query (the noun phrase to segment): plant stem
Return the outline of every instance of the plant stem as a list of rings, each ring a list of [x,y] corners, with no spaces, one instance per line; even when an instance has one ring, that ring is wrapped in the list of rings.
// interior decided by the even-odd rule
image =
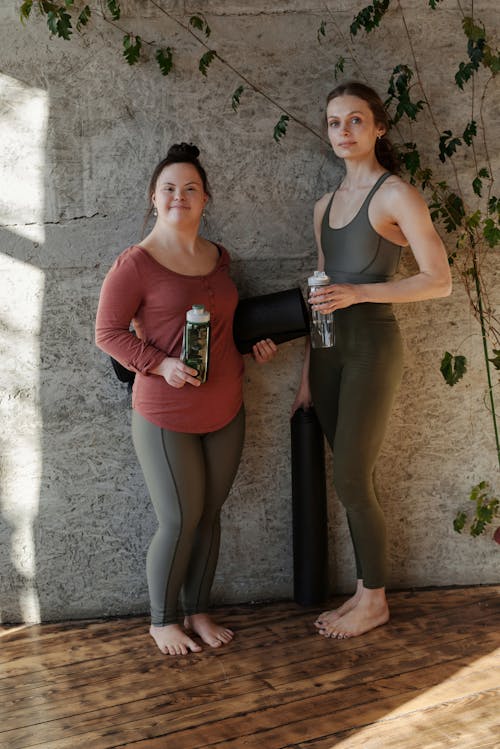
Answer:
[[[493,394],[493,389],[487,339],[486,329],[483,312],[482,298],[476,252],[474,250],[473,255],[473,264],[477,298],[483,345],[483,351],[487,376],[489,396],[497,454],[498,463],[500,469],[500,441],[496,415],[495,404]]]

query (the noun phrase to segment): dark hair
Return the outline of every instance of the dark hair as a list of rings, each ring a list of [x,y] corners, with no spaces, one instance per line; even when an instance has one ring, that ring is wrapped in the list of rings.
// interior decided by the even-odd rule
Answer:
[[[390,126],[390,122],[389,117],[382,100],[375,90],[365,84],[352,80],[340,84],[333,89],[328,95],[326,101],[326,107],[331,100],[340,96],[347,95],[355,96],[365,101],[368,105],[374,117],[375,124],[385,128],[385,133],[381,137],[377,139],[375,146],[375,155],[380,164],[393,173],[397,173],[400,168],[400,161],[390,140],[387,136]]]
[[[200,154],[199,149],[194,144],[182,143],[172,145],[167,152],[167,156],[158,163],[153,172],[149,183],[147,195],[150,205],[144,221],[143,233],[153,211],[152,196],[155,191],[157,182],[160,175],[164,168],[172,164],[179,163],[188,163],[193,165],[196,169],[201,179],[204,191],[211,198],[211,194],[206,173],[198,158]]]

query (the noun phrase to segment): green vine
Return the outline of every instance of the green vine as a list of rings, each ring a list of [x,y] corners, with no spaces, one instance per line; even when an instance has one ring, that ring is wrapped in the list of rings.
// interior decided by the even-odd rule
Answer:
[[[483,481],[472,488],[469,498],[474,504],[473,510],[460,510],[456,515],[453,524],[454,529],[457,533],[461,533],[466,529],[473,538],[482,535],[495,520],[500,517],[500,500],[496,497],[490,496],[490,486],[487,481]],[[495,531],[493,536],[495,541],[500,544],[500,526]]]
[[[436,134],[436,162],[452,167],[455,185],[439,177],[433,168],[423,164],[418,144],[401,136],[399,151],[401,162],[410,180],[428,194],[432,219],[455,238],[455,247],[448,258],[462,280],[472,309],[480,325],[488,390],[489,409],[491,413],[498,463],[500,467],[500,444],[495,405],[492,369],[500,370],[500,322],[488,298],[488,291],[481,273],[488,251],[500,246],[500,198],[492,194],[495,182],[489,154],[483,115],[489,84],[500,70],[500,55],[482,23],[464,12],[459,4],[465,41],[466,58],[458,63],[453,81],[459,91],[465,94],[470,86],[471,113],[465,129],[459,133],[439,127],[421,78],[410,32],[400,0],[374,0],[356,14],[349,28],[350,36],[344,36],[331,12],[329,20],[321,20],[317,33],[318,42],[325,45],[330,22],[358,71],[358,77],[366,79],[353,47],[354,39],[377,31],[390,11],[399,12],[413,58],[394,66],[388,82],[386,105],[397,133],[406,120],[411,123],[424,113]],[[145,49],[151,49],[161,75],[168,76],[175,66],[176,51],[173,46],[149,42],[121,26],[121,9],[119,0],[101,0],[90,3],[68,0],[54,2],[47,0],[24,0],[19,10],[24,24],[35,9],[45,19],[51,35],[70,41],[74,30],[82,34],[95,16],[122,33],[122,52],[128,65],[136,65],[143,59]],[[211,29],[204,15],[196,12],[185,23],[155,0],[146,0],[196,41],[202,51],[198,64],[200,74],[206,77],[214,61],[225,66],[240,82],[231,95],[231,107],[236,112],[241,107],[243,93],[248,90],[258,94],[279,111],[279,118],[273,129],[273,137],[278,145],[286,135],[291,121],[321,140],[326,141],[315,129],[258,86],[208,44]],[[475,172],[469,188],[478,204],[471,208],[464,197],[455,158],[464,149],[470,149]],[[440,370],[446,383],[452,387],[463,378],[467,369],[467,359],[459,353],[444,352]],[[481,68],[488,76],[482,88],[479,111],[475,111],[475,81]],[[334,69],[335,79],[345,71],[346,58],[339,54]],[[478,160],[475,142],[482,137],[483,163]],[[443,0],[428,0],[429,12],[436,12]],[[490,356],[490,345],[495,356]]]

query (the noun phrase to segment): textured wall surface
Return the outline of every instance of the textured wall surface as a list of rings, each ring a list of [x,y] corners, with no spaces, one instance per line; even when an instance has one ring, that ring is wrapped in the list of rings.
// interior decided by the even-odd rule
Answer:
[[[261,90],[319,133],[324,99],[334,84],[334,65],[339,54],[346,56],[346,77],[359,69],[382,93],[394,64],[412,61],[400,14],[392,11],[377,33],[351,43],[347,26],[364,3],[347,0],[327,4],[311,2],[238,2],[161,2],[168,15],[145,1],[123,3],[125,12],[117,28],[96,18],[86,33],[70,42],[49,38],[43,20],[34,18],[21,27],[15,3],[1,3],[0,116],[2,139],[0,214],[0,349],[2,356],[0,388],[0,621],[30,621],[140,612],[148,610],[144,563],[155,520],[131,444],[129,395],[112,374],[108,359],[93,345],[93,326],[101,282],[117,253],[140,237],[149,173],[173,141],[186,140],[199,144],[214,194],[205,234],[225,244],[234,258],[234,276],[242,294],[261,293],[301,284],[316,264],[311,220],[313,203],[339,179],[339,166],[316,134],[291,120],[286,138],[277,146],[271,135],[282,111],[247,86],[236,114],[231,107],[231,95],[242,80],[223,63],[214,60],[206,79],[196,70],[203,48],[175,19],[186,25],[192,12],[203,10],[212,30],[209,45]],[[475,540],[454,534],[451,521],[476,481],[487,478],[498,491],[498,473],[481,356],[481,339],[459,281],[450,299],[397,306],[405,341],[406,369],[376,474],[389,526],[391,587],[489,583],[498,581],[498,549],[489,536]],[[300,374],[303,342],[282,345],[278,359],[264,369],[247,360],[245,382],[248,428],[243,460],[223,517],[223,541],[214,590],[216,603],[291,597],[293,591],[289,413]],[[420,72],[441,129],[452,126],[460,133],[470,116],[469,96],[447,86],[465,53],[457,3],[445,0],[434,13],[420,0],[402,1],[408,27],[414,36]],[[331,591],[347,591],[353,586],[354,566],[343,513],[332,491],[329,461]],[[147,47],[144,62],[129,68],[120,54],[124,29],[176,51],[175,70],[164,79]],[[444,350],[464,353],[470,359],[467,377],[453,389],[444,384],[438,367]],[[493,82],[483,119],[491,137],[498,119],[500,98]],[[493,303],[499,305],[499,260],[484,268]],[[491,29],[495,19],[496,0],[475,2],[475,12]],[[460,155],[456,166],[465,183],[471,165]],[[327,35],[319,46],[316,33],[323,17],[327,20]],[[407,251],[401,273],[415,268]],[[404,137],[419,137],[426,121]]]

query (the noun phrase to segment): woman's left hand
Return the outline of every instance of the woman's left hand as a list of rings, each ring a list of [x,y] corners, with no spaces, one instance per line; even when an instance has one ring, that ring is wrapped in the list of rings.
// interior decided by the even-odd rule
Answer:
[[[312,309],[325,314],[348,307],[359,302],[359,287],[355,284],[334,284],[322,287],[317,287],[314,291],[310,293],[309,299]]]
[[[274,358],[278,350],[277,346],[270,338],[257,342],[252,348],[252,354],[256,362],[260,364],[265,364]]]

